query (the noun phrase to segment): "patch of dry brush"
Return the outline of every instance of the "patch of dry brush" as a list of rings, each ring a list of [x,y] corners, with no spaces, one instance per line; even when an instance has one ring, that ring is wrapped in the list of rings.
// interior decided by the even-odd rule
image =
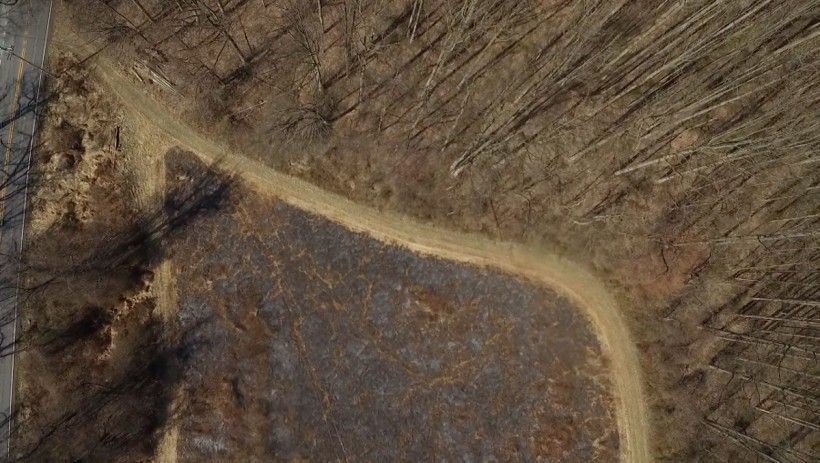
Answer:
[[[60,78],[49,83],[49,104],[43,118],[41,141],[34,164],[31,207],[21,294],[21,331],[14,346],[18,359],[18,389],[14,417],[12,461],[145,461],[154,454],[160,434],[181,410],[173,398],[182,375],[193,329],[183,333],[156,313],[155,268],[164,259],[168,241],[174,239],[198,216],[217,207],[230,182],[208,173],[191,180],[191,189],[170,191],[149,206],[137,198],[134,172],[128,154],[118,150],[115,140],[121,118],[111,99],[89,80],[87,72],[71,55],[58,55],[51,64],[52,73]]]

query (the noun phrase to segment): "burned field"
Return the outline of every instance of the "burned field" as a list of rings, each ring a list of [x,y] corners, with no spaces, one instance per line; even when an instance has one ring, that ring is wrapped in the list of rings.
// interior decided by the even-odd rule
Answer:
[[[177,453],[185,461],[274,458],[281,460],[331,460],[534,459],[539,457],[567,461],[615,461],[618,449],[618,437],[602,353],[587,321],[566,301],[554,293],[500,273],[418,255],[404,249],[381,243],[238,185],[232,188],[232,207],[202,219],[194,232],[176,239],[172,253],[180,330],[191,333],[182,399],[188,412],[179,414]],[[190,155],[171,156],[166,171],[169,182],[185,182],[201,168]]]

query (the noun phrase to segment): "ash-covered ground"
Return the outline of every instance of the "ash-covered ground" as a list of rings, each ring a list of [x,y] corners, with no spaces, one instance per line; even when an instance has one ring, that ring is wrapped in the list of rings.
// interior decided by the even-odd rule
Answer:
[[[232,188],[230,208],[201,220],[195,233],[187,233],[174,245],[173,258],[180,325],[193,334],[183,396],[189,408],[180,416],[178,454],[182,461],[272,461],[497,461],[616,461],[618,439],[601,349],[582,315],[555,293],[501,273],[424,256],[368,238],[239,185]],[[188,155],[172,156],[168,165],[169,182],[184,182],[202,167]]]

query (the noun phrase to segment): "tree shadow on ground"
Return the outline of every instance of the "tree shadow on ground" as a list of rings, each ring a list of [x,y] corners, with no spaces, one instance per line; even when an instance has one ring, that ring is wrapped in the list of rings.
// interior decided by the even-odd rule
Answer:
[[[181,331],[176,322],[163,319],[156,310],[156,297],[150,292],[156,267],[165,260],[174,241],[194,229],[198,219],[223,209],[235,179],[212,165],[171,189],[155,207],[141,212],[122,229],[99,230],[94,239],[79,240],[67,246],[48,233],[26,247],[35,251],[20,262],[25,274],[20,290],[21,304],[25,301],[43,311],[15,340],[8,340],[0,354],[22,353],[29,355],[45,368],[44,377],[59,378],[62,384],[54,384],[49,392],[55,397],[31,399],[36,403],[14,404],[19,408],[4,420],[12,423],[12,461],[142,461],[152,455],[163,429],[182,409],[176,408],[175,397],[192,353],[204,345],[198,330],[209,323],[208,318]]]

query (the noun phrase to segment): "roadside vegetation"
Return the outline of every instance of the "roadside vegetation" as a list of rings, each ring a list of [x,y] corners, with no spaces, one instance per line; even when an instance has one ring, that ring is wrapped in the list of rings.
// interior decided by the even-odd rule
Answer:
[[[157,267],[167,259],[168,245],[204,214],[218,209],[230,181],[206,170],[189,183],[194,187],[164,192],[139,182],[139,172],[151,166],[154,157],[135,139],[115,101],[105,94],[73,55],[55,52],[51,60],[51,72],[60,78],[48,82],[49,103],[43,117],[32,177],[25,258],[16,263],[23,271],[23,278],[9,287],[18,287],[21,306],[18,336],[13,340],[3,340],[2,355],[17,355],[17,407],[12,416],[12,452],[8,461],[144,461],[154,455],[163,430],[179,410],[174,398],[185,368],[194,329],[182,331],[162,313]]]

